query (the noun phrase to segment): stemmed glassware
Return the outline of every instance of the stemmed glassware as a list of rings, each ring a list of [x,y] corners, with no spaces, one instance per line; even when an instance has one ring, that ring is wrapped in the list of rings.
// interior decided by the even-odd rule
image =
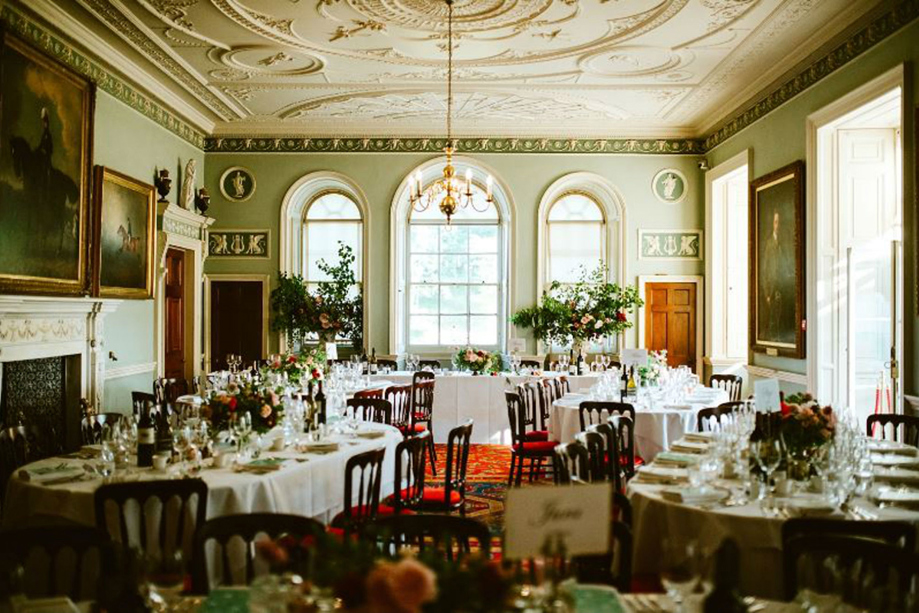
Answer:
[[[698,547],[694,542],[684,543],[669,539],[665,539],[662,544],[662,552],[663,566],[661,574],[661,581],[668,595],[677,606],[676,613],[681,613],[685,611],[685,602],[688,596],[694,592],[699,583],[701,571],[701,558]]]
[[[750,442],[750,446],[751,452],[755,460],[762,471],[764,476],[763,491],[769,493],[770,503],[772,498],[772,490],[771,486],[772,476],[784,457],[784,446],[780,437],[773,437]]]

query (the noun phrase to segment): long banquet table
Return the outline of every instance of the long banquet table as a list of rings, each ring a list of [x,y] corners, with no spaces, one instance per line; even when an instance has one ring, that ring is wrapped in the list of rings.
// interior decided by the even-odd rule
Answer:
[[[339,441],[339,450],[329,453],[302,453],[292,450],[263,452],[262,457],[279,458],[285,460],[279,470],[262,474],[235,472],[230,468],[204,468],[199,475],[209,487],[207,518],[240,513],[268,512],[300,514],[327,522],[343,509],[345,464],[349,458],[361,452],[386,447],[382,488],[387,495],[393,491],[395,446],[403,439],[397,428],[380,424],[363,423],[360,430],[380,430],[384,434],[377,438],[333,436],[329,439]],[[31,477],[27,480],[20,478],[20,470],[9,479],[6,500],[17,502],[5,506],[2,522],[4,526],[13,526],[36,514],[52,515],[91,526],[95,523],[93,494],[103,481],[100,477],[52,485],[42,483],[37,470],[65,463],[79,467],[85,460],[58,457],[42,460],[22,468]],[[115,479],[132,480],[150,480],[171,478],[175,473],[134,468],[116,472]]]
[[[471,417],[475,422],[471,442],[485,444],[511,444],[510,432],[504,391],[513,389],[519,383],[542,378],[537,376],[503,373],[493,376],[449,373],[435,375],[435,385],[433,415],[433,431],[436,442],[446,442],[449,430]],[[399,385],[412,383],[413,373],[402,371],[371,375],[371,380],[387,380]],[[586,390],[597,382],[598,375],[567,376],[572,391]],[[557,376],[552,372],[543,376]]]

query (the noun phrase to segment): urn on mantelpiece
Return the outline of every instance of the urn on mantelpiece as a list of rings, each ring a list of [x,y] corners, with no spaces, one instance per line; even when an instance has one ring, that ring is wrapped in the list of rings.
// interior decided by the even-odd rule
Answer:
[[[211,198],[208,191],[204,186],[197,191],[195,198],[195,208],[203,215],[205,215],[209,207],[210,200]]]
[[[160,169],[156,175],[154,181],[155,186],[160,197],[158,204],[169,204],[167,197],[171,189],[172,179],[170,178],[168,169]]]

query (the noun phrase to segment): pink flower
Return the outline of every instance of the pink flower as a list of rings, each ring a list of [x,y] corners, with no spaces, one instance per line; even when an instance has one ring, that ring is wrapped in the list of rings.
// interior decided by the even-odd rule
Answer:
[[[581,319],[581,323],[586,325],[586,324],[590,322],[592,318],[591,317],[590,315],[584,315]]]
[[[368,608],[371,613],[418,613],[425,603],[433,601],[436,596],[436,577],[430,569],[412,558],[407,558],[395,563],[380,563],[367,576],[367,590]]]
[[[596,330],[597,329],[598,330],[602,328],[604,324],[604,322],[600,320],[597,320],[594,326]]]
[[[260,414],[263,419],[267,419],[272,413],[272,409],[269,405],[265,404],[261,408]]]

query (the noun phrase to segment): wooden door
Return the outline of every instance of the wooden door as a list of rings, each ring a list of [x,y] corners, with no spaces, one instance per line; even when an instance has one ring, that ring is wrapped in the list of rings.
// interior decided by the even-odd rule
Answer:
[[[669,367],[686,365],[697,373],[696,354],[696,327],[697,323],[696,300],[697,285],[693,283],[674,283],[657,282],[646,284],[645,301],[645,344],[647,349],[655,351],[666,349]]]
[[[167,378],[186,378],[186,357],[185,353],[186,343],[185,308],[186,303],[185,294],[185,251],[171,248],[166,252],[165,303],[165,366],[164,373]]]
[[[210,369],[215,370],[227,368],[226,359],[227,354],[240,354],[244,364],[263,358],[264,318],[263,281],[227,281],[211,281],[210,286]]]

